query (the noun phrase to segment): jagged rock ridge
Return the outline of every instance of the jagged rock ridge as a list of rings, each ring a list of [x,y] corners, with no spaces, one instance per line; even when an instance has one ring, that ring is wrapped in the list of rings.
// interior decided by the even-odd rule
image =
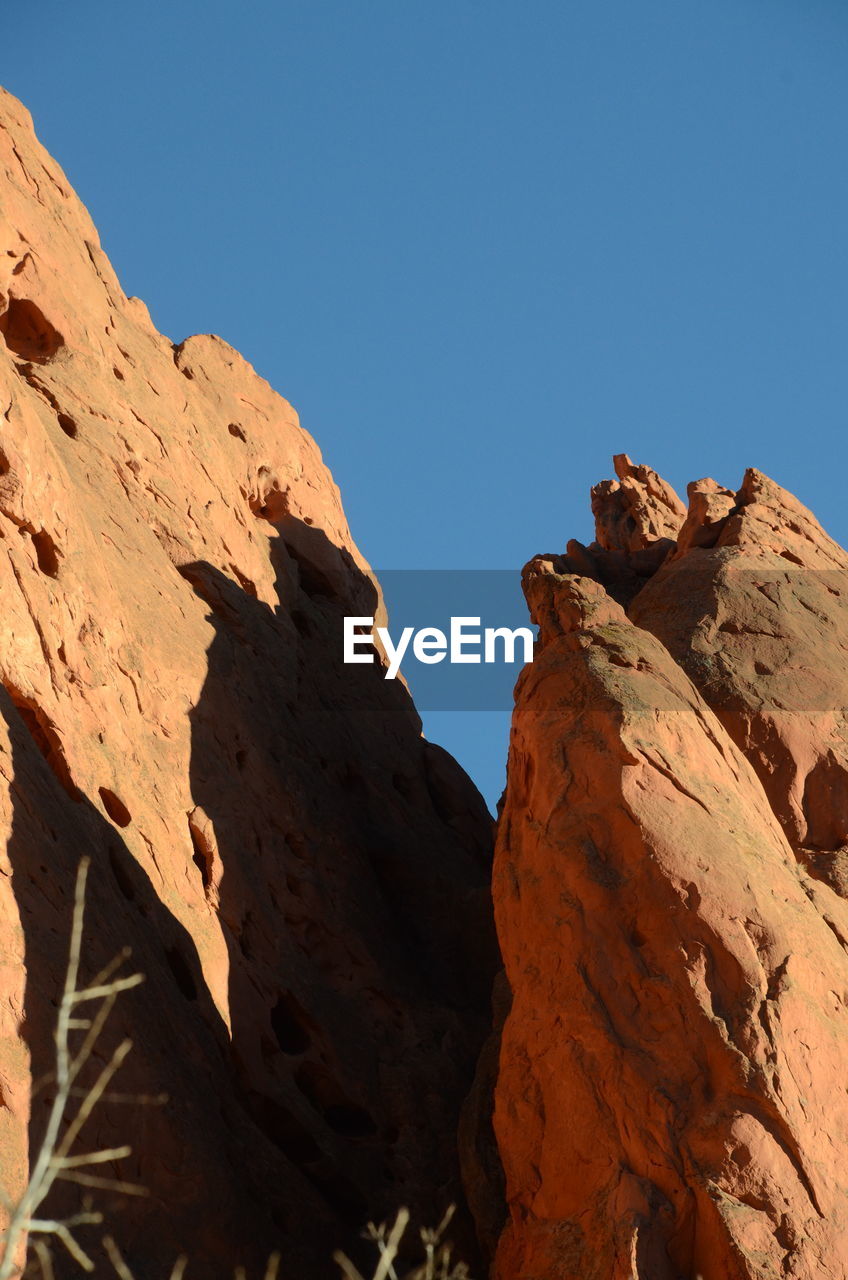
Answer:
[[[525,594],[540,631],[538,653],[517,684],[507,788],[497,839],[494,886],[497,924],[514,1002],[503,1034],[495,1117],[511,1212],[494,1267],[498,1280],[680,1280],[760,1280],[781,1275],[801,1280],[848,1276],[848,1091],[843,1070],[848,1046],[847,716],[848,558],[798,501],[756,470],[748,471],[737,493],[706,479],[689,486],[689,512],[654,472],[617,457],[618,480],[592,490],[598,537],[590,548],[571,542],[565,555],[538,557],[524,569]]]
[[[406,690],[375,667],[340,667],[339,617],[380,611],[378,587],[351,537],[333,480],[294,412],[225,341],[200,335],[175,346],[154,328],[144,304],[123,294],[88,217],[58,166],[37,143],[27,111],[2,92],[0,117],[0,820],[5,852],[0,868],[0,1167],[10,1195],[24,1185],[30,1145],[38,1142],[47,1090],[30,1107],[31,1083],[51,1067],[50,1022],[63,971],[75,870],[83,853],[93,858],[86,957],[91,972],[126,944],[148,982],[120,1002],[113,1034],[129,1030],[136,1042],[121,1087],[171,1097],[168,1106],[118,1114],[104,1104],[92,1123],[91,1141],[132,1139],[134,1154],[117,1172],[150,1188],[147,1200],[105,1206],[138,1279],[166,1275],[177,1252],[188,1252],[196,1275],[230,1277],[237,1261],[256,1269],[279,1246],[291,1276],[336,1274],[328,1261],[334,1243],[349,1245],[364,1220],[408,1203],[421,1222],[435,1221],[459,1192],[455,1134],[458,1113],[487,1024],[493,953],[489,892],[490,822],[481,798],[455,761],[426,741]]]

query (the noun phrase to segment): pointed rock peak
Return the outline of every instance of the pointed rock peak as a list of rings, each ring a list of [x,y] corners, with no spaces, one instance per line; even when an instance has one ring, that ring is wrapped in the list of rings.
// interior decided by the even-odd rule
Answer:
[[[791,493],[762,472],[754,468],[748,468],[736,497],[735,508],[726,521],[715,545],[750,549],[759,554],[775,555],[804,568],[848,568],[848,554],[830,538],[812,512]]]
[[[797,507],[802,506],[795,497],[762,472],[750,466],[745,472],[737,497],[739,504],[744,506],[759,501],[769,505],[782,506],[790,505]]]
[[[719,538],[727,518],[737,507],[738,501],[736,494],[709,477],[688,483],[687,489],[689,507],[685,522],[679,533],[677,549],[673,558],[678,558],[697,547],[705,548],[714,546]]]
[[[625,453],[621,453],[613,455],[613,465],[617,477],[621,480],[632,474],[635,468],[633,463],[629,456]]]
[[[626,454],[616,454],[613,459],[617,480],[604,480],[591,489],[592,512],[595,518],[597,542],[601,549],[610,551],[636,552],[663,540],[674,541],[686,516],[686,508],[673,488],[654,471],[643,464],[634,464]]]
[[[627,619],[623,609],[607,592],[599,582],[567,571],[566,561],[561,557],[537,556],[525,566],[522,576],[522,585],[533,622],[540,627],[540,643],[542,647],[558,635],[616,623],[626,623]]]

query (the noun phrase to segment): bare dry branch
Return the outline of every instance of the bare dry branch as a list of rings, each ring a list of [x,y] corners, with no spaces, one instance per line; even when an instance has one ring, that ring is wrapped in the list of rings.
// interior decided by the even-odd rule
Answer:
[[[142,975],[118,976],[130,953],[125,947],[86,987],[79,984],[86,889],[89,859],[83,859],[77,876],[67,970],[55,1028],[56,1070],[38,1083],[55,1085],[43,1139],[36,1156],[26,1189],[15,1207],[0,1188],[0,1199],[9,1213],[9,1225],[0,1239],[0,1280],[20,1280],[40,1273],[41,1280],[56,1280],[48,1238],[58,1240],[82,1270],[91,1274],[96,1266],[75,1235],[77,1228],[102,1224],[103,1214],[88,1209],[63,1220],[38,1215],[56,1181],[72,1182],[84,1188],[128,1195],[146,1195],[145,1187],[93,1170],[125,1159],[132,1153],[128,1144],[79,1152],[74,1149],[83,1128],[97,1106],[106,1101],[143,1105],[162,1105],[168,1097],[122,1094],[108,1088],[132,1047],[125,1039],[102,1066],[92,1084],[82,1088],[76,1081],[91,1059],[119,995],[139,985]],[[451,1205],[436,1229],[419,1231],[425,1261],[403,1280],[470,1280],[466,1266],[452,1263],[452,1249],[444,1237],[455,1212]],[[371,1280],[399,1280],[396,1265],[410,1218],[409,1210],[400,1208],[392,1225],[369,1223],[363,1235],[376,1246],[379,1256]],[[118,1280],[135,1280],[115,1240],[109,1234],[102,1239],[103,1249]],[[345,1280],[365,1280],[360,1271],[342,1251],[332,1255]],[[278,1280],[281,1257],[277,1252],[269,1258],[263,1280]],[[170,1280],[183,1280],[189,1261],[181,1255],[172,1268]],[[31,1237],[31,1257],[24,1273],[17,1261],[27,1236]],[[81,1017],[75,1012],[82,1004],[97,1004],[90,1017]],[[248,1280],[245,1267],[237,1267],[233,1280]],[[71,1041],[72,1033],[83,1033],[75,1048]]]
[[[111,1237],[107,1236],[103,1240],[104,1249],[116,1273],[120,1280],[134,1280],[133,1276],[125,1262],[116,1243]]]
[[[118,996],[142,982],[142,975],[115,976],[130,954],[125,948],[85,987],[79,981],[89,859],[81,861],[76,882],[68,962],[55,1033],[56,1069],[48,1079],[56,1087],[42,1141],[34,1162],[27,1185],[17,1205],[9,1210],[9,1223],[0,1244],[0,1280],[12,1280],[21,1273],[17,1260],[26,1236],[51,1236],[58,1240],[84,1271],[91,1272],[95,1265],[75,1236],[76,1228],[102,1223],[102,1214],[87,1211],[63,1220],[39,1216],[39,1211],[57,1180],[72,1181],[84,1186],[139,1195],[145,1191],[131,1183],[83,1172],[89,1166],[119,1161],[132,1153],[128,1146],[77,1153],[72,1150],[95,1106],[108,1095],[108,1087],[132,1047],[128,1040],[118,1046],[89,1088],[79,1089],[74,1083],[90,1060]],[[33,1250],[44,1280],[51,1280],[53,1270],[49,1247],[41,1240],[33,1240]],[[90,1018],[81,1018],[74,1012],[80,1004],[98,1002],[98,1006]],[[74,1049],[71,1034],[85,1032],[81,1041]]]

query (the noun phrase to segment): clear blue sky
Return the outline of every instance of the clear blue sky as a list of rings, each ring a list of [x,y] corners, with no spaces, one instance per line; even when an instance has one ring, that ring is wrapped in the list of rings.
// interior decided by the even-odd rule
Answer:
[[[46,0],[6,16],[0,77],[32,109],[38,130],[89,206],[126,290],[145,298],[159,327],[177,341],[194,331],[218,331],[295,404],[335,473],[356,538],[375,567],[519,567],[533,552],[560,549],[569,535],[589,539],[587,487],[610,472],[609,454],[624,449],[678,485],[706,474],[736,485],[745,466],[755,463],[810,503],[834,535],[845,540],[846,318],[848,295],[848,9],[843,0],[280,0],[189,0],[153,7],[105,0]],[[458,756],[492,800],[501,788],[507,712],[428,716],[427,729]]]

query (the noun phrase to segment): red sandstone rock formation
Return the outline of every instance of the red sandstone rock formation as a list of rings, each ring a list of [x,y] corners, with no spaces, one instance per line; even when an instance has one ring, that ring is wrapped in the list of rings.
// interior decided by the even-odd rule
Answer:
[[[689,514],[664,499],[661,508],[680,514],[676,544],[668,524],[614,521],[592,491],[599,526],[597,544],[531,562],[524,574],[528,603],[541,629],[537,657],[518,682],[506,796],[495,855],[496,917],[514,1002],[503,1036],[495,1116],[511,1211],[494,1266],[498,1280],[767,1280],[843,1280],[848,1274],[848,1009],[848,913],[844,867],[848,837],[847,557],[794,498],[752,470],[736,495],[708,480],[691,485]],[[663,535],[654,566],[633,565],[645,542]]]
[[[751,761],[789,840],[812,872],[844,889],[848,884],[848,737],[845,720],[848,697],[848,555],[827,536],[813,516],[795,498],[759,472],[749,470],[736,497],[704,480],[690,487],[689,536],[633,602],[632,620],[656,634],[693,680],[730,735]],[[714,507],[712,519],[703,506],[705,496]]]
[[[43,1091],[30,1110],[31,1083],[51,1066],[50,1024],[64,968],[74,875],[82,854],[93,858],[86,953],[90,973],[125,943],[148,981],[119,1005],[114,1035],[129,1030],[136,1042],[121,1088],[171,1096],[167,1107],[123,1113],[103,1104],[91,1126],[92,1142],[132,1140],[134,1153],[118,1172],[149,1187],[148,1200],[105,1207],[129,1262],[143,1275],[165,1276],[179,1250],[193,1257],[193,1274],[217,1280],[241,1261],[255,1269],[271,1247],[283,1248],[286,1276],[323,1276],[334,1242],[349,1245],[364,1220],[408,1203],[421,1222],[434,1222],[458,1192],[454,1129],[487,1024],[493,953],[488,892],[489,819],[474,787],[447,754],[423,740],[410,696],[377,667],[341,667],[340,616],[379,609],[378,589],[348,530],[337,489],[295,413],[224,340],[200,335],[175,346],[154,328],[144,304],[123,294],[90,221],[59,168],[37,143],[26,110],[2,93],[0,111],[0,828],[0,1167],[8,1193],[18,1192],[43,1121]]]
[[[602,550],[635,553],[661,541],[667,545],[674,540],[686,514],[685,508],[672,487],[647,466],[633,463],[626,454],[619,454],[613,460],[618,480],[605,480],[592,488],[591,503],[596,522],[596,541]]]

